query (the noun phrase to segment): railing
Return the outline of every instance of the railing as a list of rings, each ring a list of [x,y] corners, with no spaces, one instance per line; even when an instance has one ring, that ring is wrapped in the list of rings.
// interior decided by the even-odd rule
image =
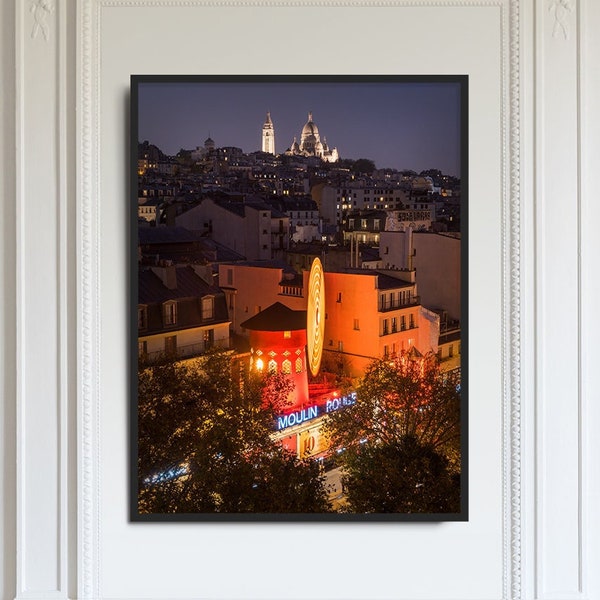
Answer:
[[[416,295],[413,295],[409,297],[402,300],[394,300],[393,302],[389,300],[381,300],[379,304],[379,312],[386,312],[410,306],[419,305],[420,303],[420,296]]]
[[[406,331],[413,330],[418,328],[416,322],[412,323],[407,326],[402,326],[397,328],[383,327],[380,336],[384,336],[400,332]]]
[[[190,358],[202,355],[212,348],[217,347],[227,348],[228,344],[220,342],[209,341],[205,341],[199,343],[177,347],[174,351],[167,351],[167,350],[148,352],[144,354],[140,354],[140,357],[151,363],[161,359],[171,357],[177,359]]]

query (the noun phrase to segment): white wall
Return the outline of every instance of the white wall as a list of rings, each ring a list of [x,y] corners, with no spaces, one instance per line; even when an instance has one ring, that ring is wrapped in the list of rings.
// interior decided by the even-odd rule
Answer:
[[[600,136],[598,58],[600,54],[600,3],[595,0],[571,0],[564,15],[553,13],[556,4],[546,0],[496,0],[378,4],[376,8],[330,6],[213,6],[199,2],[132,2],[113,0],[55,0],[47,17],[48,39],[34,29],[33,2],[9,0],[0,4],[2,85],[0,194],[2,231],[0,247],[0,391],[3,401],[0,416],[0,591],[5,599],[253,597],[290,597],[515,598],[547,600],[600,599],[600,452],[599,353],[600,325],[599,206],[594,197]],[[204,65],[196,51],[180,52],[175,63],[165,49],[195,45],[200,28],[208,46],[238,30],[241,45],[251,23],[269,18],[275,38],[268,42],[286,48],[286,36],[305,20],[311,22],[315,37],[339,45],[352,29],[377,24],[377,49],[370,36],[354,37],[348,62],[340,64],[338,55],[320,57],[320,72],[372,72],[374,52],[379,72],[468,72],[471,76],[471,197],[487,197],[488,205],[470,205],[471,291],[471,396],[470,423],[471,517],[468,524],[392,526],[153,526],[126,522],[126,373],[121,346],[125,322],[127,275],[122,267],[126,232],[119,202],[125,194],[126,82],[131,72],[308,72],[302,54],[285,55],[286,63],[278,66],[256,37],[234,56]],[[279,539],[294,539],[301,549],[317,540],[322,549],[333,536],[342,547],[352,548],[361,570],[338,563],[338,578],[319,570],[311,582],[290,589],[282,557],[271,553]],[[507,129],[506,154],[500,153],[501,125],[517,114],[521,120]],[[224,577],[225,552],[239,577]],[[486,341],[496,352],[483,358],[477,350]],[[495,97],[502,74],[505,111]],[[427,43],[411,23],[427,23]]]

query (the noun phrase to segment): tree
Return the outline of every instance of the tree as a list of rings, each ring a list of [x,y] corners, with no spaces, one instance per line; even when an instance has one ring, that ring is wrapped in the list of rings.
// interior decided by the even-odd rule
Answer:
[[[402,352],[397,358],[375,360],[367,368],[364,376],[357,388],[357,400],[355,404],[330,414],[323,428],[334,446],[342,451],[339,460],[345,472],[343,480],[346,487],[349,509],[354,512],[453,512],[457,510],[459,495],[458,480],[460,472],[460,397],[454,381],[440,371],[438,360],[433,354],[417,357]]]
[[[280,376],[245,378],[241,383],[232,377],[229,354],[216,350],[199,364],[165,361],[158,364],[141,366],[138,375],[138,508],[140,513],[266,513],[327,512],[329,508],[322,478],[314,461],[300,460],[272,439],[274,416],[282,409],[289,389],[289,383]]]
[[[376,168],[375,164],[372,160],[364,158],[359,158],[353,163],[352,167],[352,171],[357,174],[371,174]]]
[[[365,444],[355,453],[348,455],[343,483],[347,491],[346,498],[348,512],[383,513],[455,513],[460,511],[460,488],[458,474],[452,473],[448,467],[448,460],[429,445],[420,444],[415,436],[407,435],[394,442],[381,445]]]

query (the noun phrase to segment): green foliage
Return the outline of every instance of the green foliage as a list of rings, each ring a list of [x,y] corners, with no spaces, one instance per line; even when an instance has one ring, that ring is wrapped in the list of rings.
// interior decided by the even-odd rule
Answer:
[[[364,158],[358,158],[352,165],[352,171],[357,174],[371,174],[376,168],[375,164],[372,160]]]
[[[435,355],[414,358],[402,353],[398,358],[391,360],[376,360],[369,365],[357,390],[357,403],[330,414],[324,426],[324,432],[331,440],[333,447],[345,449],[338,458],[345,473],[345,483],[349,509],[353,512],[453,512],[458,511],[460,462],[460,398],[454,382],[441,373]]]
[[[272,440],[274,416],[283,408],[290,384],[283,377],[251,378],[235,381],[231,373],[230,359],[227,353],[217,351],[209,355],[200,363],[168,362],[140,367],[138,381],[138,506],[140,513],[237,513],[242,512],[267,513],[327,512],[329,508],[323,483],[316,464],[312,461],[302,461]]]
[[[349,455],[342,480],[346,491],[347,512],[374,513],[455,513],[460,511],[460,488],[458,475],[451,473],[448,468],[448,460],[429,445],[421,444],[414,436],[408,435],[395,442],[382,445],[365,444],[355,453]]]

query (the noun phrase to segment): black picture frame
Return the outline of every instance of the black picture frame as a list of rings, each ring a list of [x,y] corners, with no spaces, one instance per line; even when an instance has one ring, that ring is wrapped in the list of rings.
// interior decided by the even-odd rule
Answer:
[[[130,250],[129,263],[130,285],[130,395],[129,418],[130,454],[129,458],[130,476],[130,502],[129,513],[131,522],[259,522],[263,521],[280,522],[421,522],[468,521],[469,506],[468,497],[468,239],[468,119],[469,112],[468,95],[468,75],[371,75],[366,76],[315,75],[293,76],[257,75],[198,76],[194,75],[132,75],[130,95],[130,221]],[[138,271],[139,246],[138,229],[138,161],[140,136],[139,119],[140,94],[143,87],[155,84],[166,85],[224,84],[225,83],[260,85],[265,84],[340,84],[359,85],[445,84],[458,86],[460,91],[459,111],[460,125],[460,268],[461,272],[460,287],[460,355],[460,450],[461,458],[460,481],[460,510],[455,512],[351,513],[210,512],[198,512],[140,513],[138,506],[138,366],[139,353],[138,306],[139,302]]]

